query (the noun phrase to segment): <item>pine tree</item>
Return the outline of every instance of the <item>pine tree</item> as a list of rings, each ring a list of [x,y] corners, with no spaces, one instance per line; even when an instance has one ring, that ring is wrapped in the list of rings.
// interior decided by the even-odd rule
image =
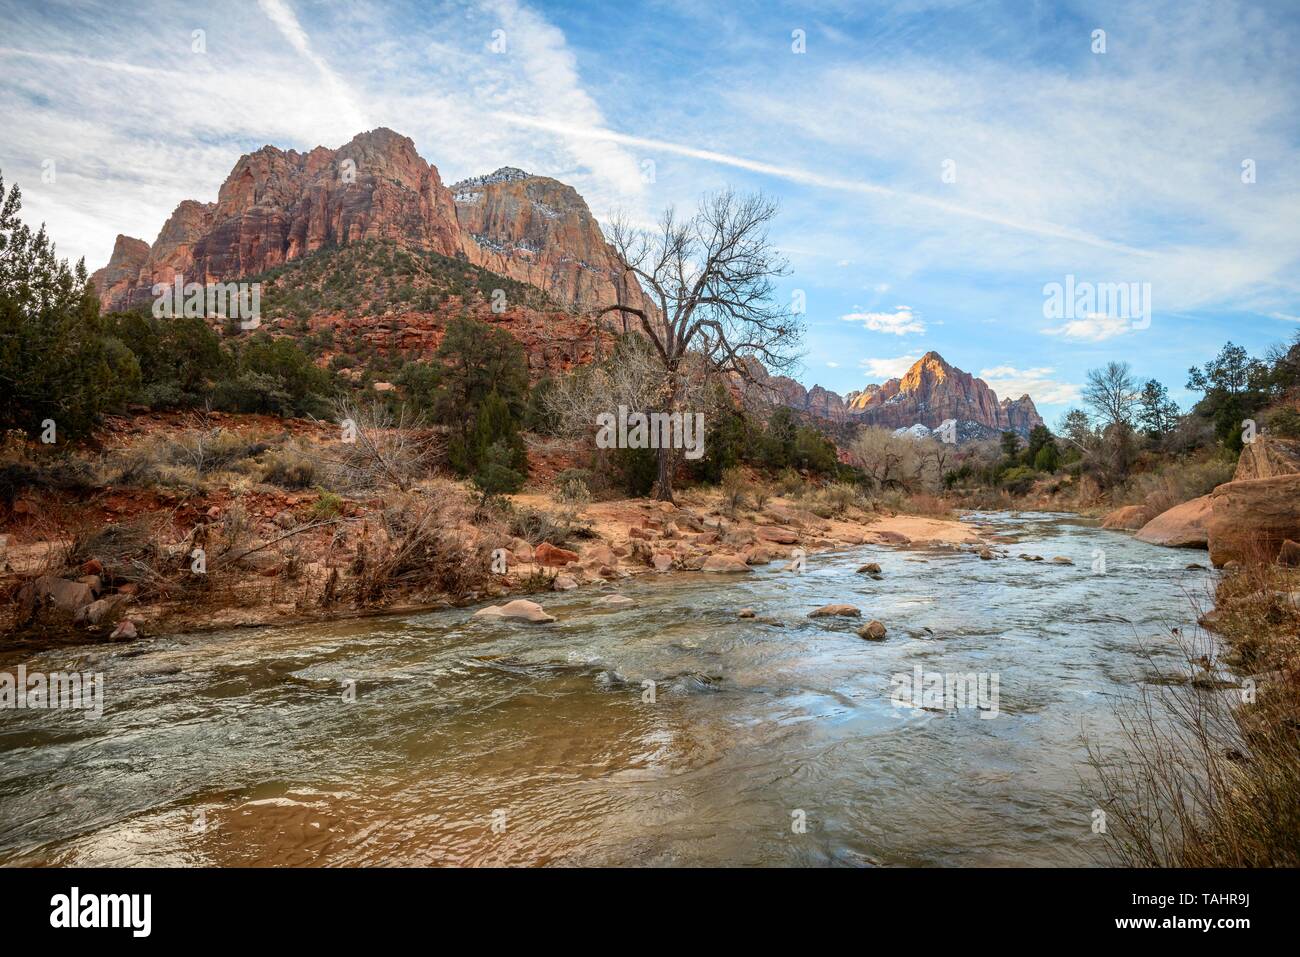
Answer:
[[[0,426],[20,428],[34,435],[45,431],[44,422],[53,421],[57,439],[85,434],[94,426],[101,411],[122,404],[139,383],[139,367],[129,349],[105,333],[95,289],[88,281],[83,260],[73,268],[59,258],[42,225],[35,234],[20,220],[21,194],[17,185],[7,190],[0,175]]]

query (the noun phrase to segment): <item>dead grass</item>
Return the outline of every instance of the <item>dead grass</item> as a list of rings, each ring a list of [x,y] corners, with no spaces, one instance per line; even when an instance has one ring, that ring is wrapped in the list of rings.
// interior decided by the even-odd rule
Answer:
[[[1227,658],[1243,676],[1240,687],[1221,688],[1211,641],[1181,640],[1187,672],[1144,683],[1139,699],[1119,710],[1124,748],[1110,755],[1090,743],[1091,760],[1102,786],[1097,800],[1108,816],[1108,846],[1113,862],[1144,867],[1294,867],[1300,865],[1300,638],[1300,611],[1290,596],[1300,589],[1300,573],[1257,561],[1247,564],[1219,584],[1213,621],[1230,645]]]
[[[352,566],[354,581],[350,583],[351,596],[360,606],[386,601],[397,593],[438,593],[460,600],[481,590],[490,580],[491,537],[478,534],[476,543],[467,542],[462,530],[473,518],[473,507],[457,491],[447,487],[420,497],[403,497],[383,511],[374,524],[365,524],[362,534],[366,537]],[[498,540],[505,530],[497,529]]]

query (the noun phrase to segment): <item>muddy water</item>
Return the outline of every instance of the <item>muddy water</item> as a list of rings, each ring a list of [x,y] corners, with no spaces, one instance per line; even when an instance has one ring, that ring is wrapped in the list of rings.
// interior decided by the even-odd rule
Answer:
[[[740,579],[696,574],[649,576],[617,587],[638,603],[629,610],[603,611],[593,602],[612,588],[544,597],[558,623],[542,626],[471,620],[469,610],[378,620],[184,637],[37,657],[28,669],[102,671],[107,685],[102,720],[67,711],[0,711],[0,863],[123,865],[615,864],[620,865],[1064,865],[1094,861],[1083,734],[1115,743],[1112,703],[1135,689],[1147,667],[1141,647],[1172,663],[1177,649],[1167,629],[1190,626],[1209,593],[1209,571],[1185,569],[1204,553],[1162,550],[1053,514],[980,516],[1017,541],[1009,551],[1072,557],[1076,565],[980,560],[971,554],[867,548],[810,558],[802,576],[771,567]],[[892,705],[890,677],[919,667],[928,672],[997,675],[998,716]],[[808,619],[809,610],[829,602],[851,602],[890,626],[887,642],[863,642],[846,621]],[[881,582],[854,573],[871,559],[885,568]],[[1105,550],[1106,574],[1093,573],[1097,548]],[[753,607],[758,619],[738,620],[741,607]]]

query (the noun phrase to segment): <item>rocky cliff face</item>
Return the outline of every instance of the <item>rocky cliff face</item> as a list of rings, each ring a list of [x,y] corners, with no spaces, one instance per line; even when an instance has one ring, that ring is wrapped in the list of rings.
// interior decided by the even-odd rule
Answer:
[[[411,140],[384,128],[360,134],[335,151],[320,146],[305,153],[268,146],[240,158],[221,187],[216,204],[181,202],[141,262],[142,241],[120,236],[108,266],[94,274],[104,308],[115,309],[152,301],[151,287],[158,282],[172,283],[179,272],[189,282],[231,281],[250,276],[322,248],[376,238],[460,258],[543,289],[561,306],[578,309],[618,302],[621,268],[584,201],[573,189],[554,180],[509,170],[457,184],[454,191],[444,186],[436,168],[419,157]],[[624,302],[642,305],[639,288],[622,288]]]
[[[987,383],[949,364],[936,352],[930,352],[915,363],[905,376],[849,393],[844,397],[818,386],[808,390],[790,378],[757,376],[775,401],[818,418],[834,422],[850,421],[890,429],[910,428],[919,424],[933,430],[947,419],[957,420],[959,435],[966,437],[990,436],[1008,430],[1025,435],[1043,422],[1029,396],[1000,400]]]
[[[508,166],[491,174],[455,183],[452,188],[458,225],[468,238],[467,251],[475,264],[541,288],[560,304],[588,307],[622,302],[641,305],[640,289],[623,281],[616,257],[582,197],[571,187],[548,177],[533,176]]]
[[[138,283],[141,272],[145,267],[150,255],[150,247],[145,241],[118,234],[108,265],[94,272],[90,277],[104,302],[123,301],[129,297],[130,290]]]
[[[933,350],[916,362],[901,379],[892,379],[879,386],[869,386],[860,392],[851,393],[847,404],[851,415],[864,424],[895,429],[921,424],[933,430],[945,420],[953,419],[960,423],[974,423],[994,431],[1014,431],[1027,435],[1031,429],[1044,423],[1029,396],[999,401],[993,390],[983,381],[951,365]]]

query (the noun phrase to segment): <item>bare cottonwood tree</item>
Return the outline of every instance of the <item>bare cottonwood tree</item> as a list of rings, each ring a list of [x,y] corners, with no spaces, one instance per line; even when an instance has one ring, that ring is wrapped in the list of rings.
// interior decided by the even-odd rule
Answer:
[[[870,478],[877,489],[907,488],[920,471],[923,461],[917,442],[909,436],[896,436],[888,428],[864,427],[856,435],[850,446],[851,453],[859,465]]]
[[[655,409],[661,389],[662,364],[656,351],[645,336],[628,336],[619,341],[610,356],[576,370],[573,374],[556,380],[544,400],[546,409],[555,419],[557,432],[568,437],[589,437],[596,418],[601,413],[613,411],[621,405],[631,410]],[[683,408],[701,409],[707,402],[706,390],[710,380],[709,371],[698,355],[688,355],[679,368],[678,399]]]
[[[1105,426],[1117,424],[1127,427],[1132,425],[1137,404],[1140,397],[1140,389],[1128,363],[1112,361],[1103,369],[1092,369],[1087,374],[1087,384],[1083,391],[1083,400],[1093,408],[1100,422]]]
[[[755,362],[772,371],[787,371],[798,357],[795,351],[803,330],[791,310],[775,301],[774,278],[787,274],[788,264],[769,241],[768,228],[777,211],[777,203],[759,194],[741,195],[729,190],[705,196],[693,216],[680,220],[673,208],[664,212],[655,230],[635,229],[625,219],[616,219],[609,229],[610,239],[626,270],[658,312],[621,301],[596,310],[597,319],[611,313],[638,319],[639,329],[652,344],[661,379],[653,408],[645,411],[671,413],[680,410],[683,365],[689,355],[698,355],[714,369],[750,382],[755,376]],[[671,502],[674,449],[659,449],[657,498]]]

